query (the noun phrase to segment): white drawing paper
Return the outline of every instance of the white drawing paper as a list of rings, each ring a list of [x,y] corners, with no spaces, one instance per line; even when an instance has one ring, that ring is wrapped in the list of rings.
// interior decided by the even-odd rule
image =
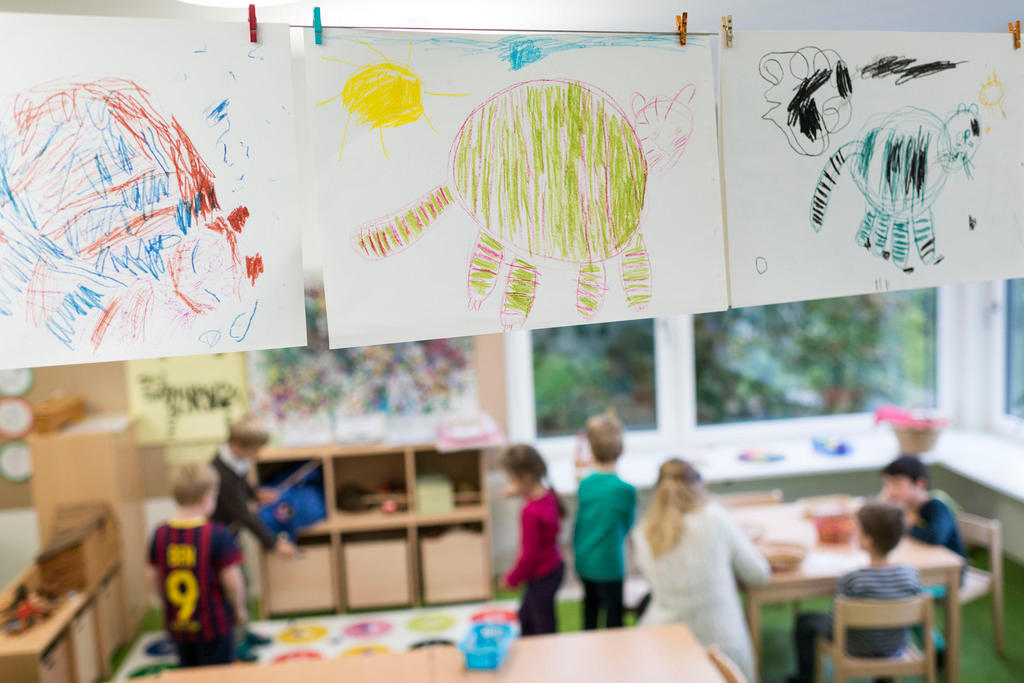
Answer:
[[[716,310],[727,305],[711,60],[707,38],[695,36],[685,48],[672,36],[547,34],[507,35],[327,30],[319,47],[307,30],[306,57],[332,348]]]
[[[1021,141],[1024,124],[1024,95],[1020,60],[1006,34],[955,34],[832,32],[738,32],[732,48],[720,50],[721,122],[732,306],[746,306],[1024,276],[1024,244],[1020,211],[1024,172]]]
[[[0,367],[22,367],[279,347],[305,343],[300,238],[294,215],[296,160],[288,27],[261,24],[259,44],[251,44],[246,23],[197,23],[114,18],[6,14],[0,24],[0,56],[8,65],[0,92]]]

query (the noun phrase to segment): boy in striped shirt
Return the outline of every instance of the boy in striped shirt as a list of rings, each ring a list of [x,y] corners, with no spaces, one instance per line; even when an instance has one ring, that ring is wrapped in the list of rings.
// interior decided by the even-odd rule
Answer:
[[[219,481],[216,471],[207,463],[192,463],[178,468],[171,474],[172,492],[178,505],[177,516],[156,528],[151,544],[147,573],[152,587],[163,603],[166,630],[177,646],[181,668],[232,663],[234,659],[234,627],[247,621],[244,581],[241,570],[242,554],[234,537],[227,528],[207,520],[215,506]]]
[[[869,600],[899,600],[912,597],[922,592],[918,570],[910,567],[890,564],[887,559],[890,552],[897,546],[904,532],[904,513],[900,507],[885,502],[868,502],[858,511],[859,543],[870,554],[870,565],[842,576],[837,586],[837,596]],[[798,615],[795,634],[799,670],[797,675],[788,677],[790,683],[808,683],[814,680],[815,658],[815,639],[820,634],[832,638],[832,614],[806,613]],[[849,629],[847,635],[847,651],[851,656],[876,658],[898,656],[906,646],[909,628],[890,629]]]

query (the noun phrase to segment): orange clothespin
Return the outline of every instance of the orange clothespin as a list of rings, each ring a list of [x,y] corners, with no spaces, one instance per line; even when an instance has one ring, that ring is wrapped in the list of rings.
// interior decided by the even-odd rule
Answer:
[[[731,15],[721,16],[721,37],[724,47],[729,48],[733,47],[733,30],[732,17]]]
[[[687,43],[687,21],[688,13],[684,12],[680,15],[676,15],[676,23],[679,34],[679,44],[685,46]]]
[[[1009,32],[1013,35],[1013,44],[1015,50],[1020,49],[1021,45],[1021,21],[1016,19],[1016,23],[1012,21],[1008,23]]]
[[[250,43],[258,43],[258,38],[256,12],[255,4],[249,4],[248,9],[248,16],[250,39]]]

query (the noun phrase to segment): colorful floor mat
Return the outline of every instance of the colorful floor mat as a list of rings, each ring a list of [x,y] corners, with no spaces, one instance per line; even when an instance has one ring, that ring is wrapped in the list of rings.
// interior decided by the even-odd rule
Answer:
[[[463,637],[473,621],[515,621],[516,604],[512,602],[491,602],[465,605],[285,620],[258,621],[250,623],[250,630],[271,639],[271,644],[255,650],[262,664],[301,659],[322,659],[346,656],[362,656],[385,652],[402,652],[426,646],[455,643]],[[177,660],[173,644],[162,632],[141,634],[113,680],[125,680],[153,674],[176,665]]]

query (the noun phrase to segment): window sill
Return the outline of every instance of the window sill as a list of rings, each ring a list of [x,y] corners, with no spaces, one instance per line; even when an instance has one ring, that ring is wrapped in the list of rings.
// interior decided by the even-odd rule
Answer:
[[[695,465],[708,483],[763,480],[847,472],[878,471],[894,458],[898,451],[896,439],[886,427],[844,439],[854,447],[850,454],[841,456],[824,455],[814,451],[810,439],[767,441],[756,444],[743,443],[688,450],[682,455]],[[947,430],[940,436],[936,449],[923,457],[928,464],[939,465],[1010,497],[1024,501],[1024,443],[985,432]],[[619,476],[639,489],[653,489],[660,465],[665,459],[681,454],[679,449],[629,450],[620,460],[617,469]],[[561,495],[572,495],[577,487],[573,459],[549,458],[548,463],[550,482]],[[753,446],[764,452],[783,454],[783,459],[773,462],[740,461],[738,455]]]

